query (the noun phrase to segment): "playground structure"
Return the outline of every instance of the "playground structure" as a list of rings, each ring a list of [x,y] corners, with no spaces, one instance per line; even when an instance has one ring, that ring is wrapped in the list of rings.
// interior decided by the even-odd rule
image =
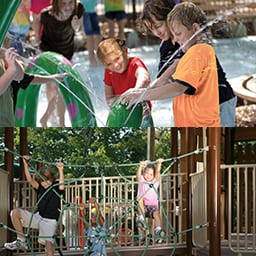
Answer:
[[[102,199],[102,208],[104,212],[108,227],[112,227],[108,239],[108,255],[175,255],[198,255],[204,250],[208,255],[221,256],[223,240],[227,243],[226,248],[237,253],[256,253],[255,233],[256,219],[252,216],[256,214],[255,209],[256,181],[255,144],[245,143],[249,141],[256,141],[255,134],[255,128],[237,128],[233,129],[209,128],[205,129],[201,128],[171,128],[171,157],[184,156],[174,163],[170,169],[161,179],[160,201],[162,206],[162,217],[167,228],[167,236],[165,242],[160,245],[154,243],[143,246],[137,243],[135,219],[136,211],[134,201],[136,187],[133,177],[125,177],[121,175],[114,177],[106,177],[86,178],[67,182],[65,199],[68,204],[63,204],[63,217],[62,222],[65,226],[64,236],[66,240],[67,248],[61,249],[65,255],[85,255],[85,239],[81,233],[77,210],[77,202],[81,200],[85,203],[91,195]],[[13,198],[13,200],[3,200],[5,213],[0,222],[7,223],[9,210],[16,206],[21,206],[31,210],[36,200],[33,190],[22,179],[12,183],[12,154],[6,152],[5,169],[11,172],[1,171],[1,188],[5,189],[5,198]],[[132,230],[132,235],[124,237],[124,244],[120,243],[120,232],[121,224]],[[26,129],[21,127],[21,155],[26,154]],[[12,129],[6,127],[6,147],[12,149]],[[32,243],[35,255],[42,253],[43,248],[39,247],[35,237]],[[6,237],[2,243],[11,237],[11,232],[3,231]],[[25,252],[23,255],[31,255],[31,252]],[[237,155],[233,155],[236,146]],[[148,225],[152,224],[149,219]],[[188,151],[193,153],[187,155]],[[22,251],[17,254],[22,255]],[[225,255],[229,255],[226,251]]]

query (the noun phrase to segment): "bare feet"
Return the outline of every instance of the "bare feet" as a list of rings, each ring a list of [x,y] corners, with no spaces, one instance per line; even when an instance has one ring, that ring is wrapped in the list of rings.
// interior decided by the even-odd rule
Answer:
[[[44,116],[40,119],[40,123],[42,127],[47,128],[47,122],[48,118]]]

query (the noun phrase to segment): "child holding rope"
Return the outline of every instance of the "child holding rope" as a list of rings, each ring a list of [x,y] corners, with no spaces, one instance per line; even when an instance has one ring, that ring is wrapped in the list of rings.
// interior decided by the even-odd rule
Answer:
[[[155,164],[150,163],[146,161],[141,162],[136,174],[136,179],[138,183],[139,181],[138,188],[137,196],[138,204],[138,213],[137,224],[140,229],[145,229],[145,217],[154,218],[155,222],[155,234],[157,243],[162,243],[165,232],[162,228],[162,226],[159,208],[158,192],[160,175],[161,167],[163,159],[158,159]],[[151,187],[150,185],[154,185]]]
[[[16,208],[12,210],[10,215],[14,228],[17,232],[17,240],[9,243],[5,243],[4,247],[10,250],[28,250],[28,245],[23,231],[23,227],[29,227],[39,229],[38,243],[45,245],[45,251],[47,256],[54,256],[54,236],[56,232],[58,219],[60,214],[61,202],[60,198],[64,193],[64,182],[63,163],[59,162],[55,164],[59,173],[59,182],[56,181],[56,174],[51,168],[44,166],[40,168],[38,174],[35,179],[30,175],[28,161],[31,159],[26,154],[23,159],[25,175],[28,182],[35,190],[38,195],[37,212],[33,213],[21,208]]]
[[[87,237],[89,250],[89,255],[94,256],[107,256],[105,243],[106,241],[106,231],[104,225],[105,220],[100,210],[100,206],[94,198],[90,198],[89,203],[91,203],[93,207],[91,211],[91,216],[90,223],[86,221],[85,208],[84,204],[80,204],[79,208],[80,212],[80,216],[85,220],[84,225],[86,232],[85,232]]]

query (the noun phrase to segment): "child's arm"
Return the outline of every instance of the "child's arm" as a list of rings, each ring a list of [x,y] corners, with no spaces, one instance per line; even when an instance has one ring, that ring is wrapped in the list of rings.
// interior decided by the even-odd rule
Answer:
[[[25,90],[30,84],[35,84],[35,85],[39,84],[55,82],[57,80],[62,81],[66,74],[64,73],[60,74],[56,74],[47,76],[43,76],[35,74],[32,75],[32,74],[25,73],[23,78],[22,80],[18,82],[16,81],[12,81],[11,85],[14,87],[15,87],[21,88]]]
[[[99,214],[99,218],[98,221],[101,227],[102,226],[104,225],[104,220],[105,222],[104,218],[99,210],[99,208],[100,208],[98,203],[97,202],[94,198],[90,198],[89,202],[93,204],[94,204],[95,210],[96,208],[96,213]]]
[[[180,59],[175,59],[173,63],[165,70],[163,74],[152,83],[151,83],[150,87],[158,87],[163,85],[169,82],[168,81],[168,80],[170,77],[175,71],[177,66]]]
[[[123,93],[120,97],[120,102],[124,104],[125,103],[129,102],[127,109],[132,108],[130,107],[139,101],[157,100],[171,98],[181,95],[186,91],[188,87],[177,82],[172,81],[169,79],[164,85],[157,87],[152,87],[140,89],[132,88]]]
[[[57,164],[56,162],[56,167],[58,168],[59,176],[59,184],[60,182],[59,188],[60,190],[64,190],[64,174],[63,170],[64,164],[62,162],[58,162]]]
[[[36,75],[35,73],[34,77],[31,82],[33,84],[39,84],[52,82],[56,82],[56,80],[63,81],[63,77],[64,78],[66,74],[64,73],[58,73],[60,74],[55,74],[47,76]]]
[[[81,18],[77,18],[79,17],[76,15],[74,15],[71,21],[71,25],[74,31],[77,32],[79,31],[82,26],[83,22],[83,18],[82,20],[83,15]]]
[[[111,107],[117,98],[116,95],[115,95],[112,87],[105,84],[105,98],[108,106]]]
[[[133,88],[145,88],[149,85],[150,81],[150,77],[148,72],[145,68],[141,67],[138,67],[135,74],[136,78],[137,78],[135,87]]]
[[[5,58],[6,70],[0,78],[0,95],[3,94],[13,80],[17,80],[18,81],[22,79],[24,75],[24,69],[20,62],[17,60],[17,56],[15,50],[12,48],[5,50]]]
[[[41,12],[38,16],[37,14],[34,21],[34,25],[35,41],[35,47],[39,46],[41,41],[40,35],[41,27]]]
[[[160,179],[159,178],[161,174],[161,168],[163,160],[164,159],[159,158],[161,159],[157,159],[156,164],[156,179]]]
[[[34,179],[32,177],[29,171],[28,160],[29,162],[30,158],[28,155],[24,155],[23,158],[24,170],[26,178],[26,179],[31,186],[36,189],[38,189],[39,185],[39,183]]]
[[[141,161],[139,166],[137,170],[136,177],[137,182],[140,182],[142,174],[143,169],[146,167],[146,162],[145,161]]]
[[[83,224],[84,222],[84,228],[87,229],[88,229],[89,226],[85,219],[86,219],[85,209],[85,205],[84,204],[80,204],[79,207],[79,216],[84,219]]]

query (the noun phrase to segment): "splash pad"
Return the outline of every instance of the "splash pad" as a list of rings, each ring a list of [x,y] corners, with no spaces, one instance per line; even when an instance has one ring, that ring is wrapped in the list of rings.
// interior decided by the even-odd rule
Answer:
[[[243,38],[238,38],[220,39],[214,40],[213,45],[216,51],[218,57],[226,73],[229,80],[244,75],[249,76],[255,72],[256,47],[255,45],[256,37],[245,37]],[[102,81],[103,77],[104,71],[102,66],[94,67],[89,66],[87,51],[82,52],[76,52],[72,61],[77,65],[76,69],[82,78],[89,92],[95,114],[95,118],[98,126],[106,127],[107,119],[110,110],[105,102],[104,93],[104,85]],[[129,50],[131,56],[139,56],[145,63],[149,70],[152,82],[155,78],[158,63],[155,61],[159,59],[159,45],[147,45],[134,48]],[[153,116],[155,127],[168,127],[173,126],[172,117],[172,100],[164,100],[162,101],[157,101],[153,102],[152,116]],[[38,96],[39,100],[37,110],[37,112],[42,111],[42,104],[46,104],[40,96]],[[8,1],[3,1],[7,8],[12,3]],[[18,6],[17,1],[13,1],[12,5]],[[67,126],[73,125],[71,120]],[[17,114],[16,118],[20,117],[21,113]],[[4,23],[5,31],[8,26]],[[35,126],[41,126],[37,122]],[[14,10],[9,9],[13,13],[14,15]],[[237,67],[233,67],[235,62]],[[36,115],[38,116],[42,113],[38,113]],[[4,12],[1,7],[1,12]]]
[[[67,108],[72,126],[77,127],[95,127],[96,125],[94,110],[88,93],[86,89],[83,85],[82,79],[79,73],[74,69],[69,61],[61,55],[55,53],[47,52],[39,55],[32,61],[26,70],[27,73],[35,74],[48,75],[58,73],[66,73],[66,75],[63,82],[58,82],[57,84]],[[38,99],[40,86],[29,86],[28,90],[20,90],[18,96],[15,117],[15,126],[33,127],[36,126],[36,122]],[[0,46],[6,36],[6,34],[9,26],[22,0],[16,0],[12,1],[6,0],[1,1],[0,15]]]

